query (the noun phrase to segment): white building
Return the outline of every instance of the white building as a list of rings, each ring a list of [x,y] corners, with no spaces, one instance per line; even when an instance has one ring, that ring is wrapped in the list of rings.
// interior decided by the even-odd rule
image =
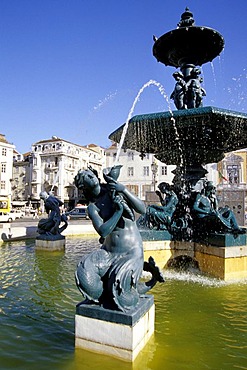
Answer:
[[[12,178],[13,158],[13,153],[15,146],[11,144],[6,140],[5,135],[1,134],[0,135],[0,194],[1,204],[2,206],[5,202],[10,203],[11,201],[11,184]],[[0,206],[0,208],[5,208],[3,207]]]
[[[144,158],[141,158],[140,153],[136,151],[128,149],[120,151],[118,163],[119,164],[123,165],[118,180],[126,186],[131,191],[144,201],[146,198],[146,193],[157,190],[157,185],[162,182],[167,182],[171,184],[174,176],[172,172],[177,166],[167,165],[155,159],[154,154],[145,154]],[[106,164],[108,168],[116,164],[117,144],[113,143],[106,151]]]
[[[26,206],[27,206],[28,200],[30,200],[31,188],[31,181],[32,177],[30,165],[30,152],[25,154],[21,154],[14,150],[13,157],[13,169],[12,184],[11,182],[12,188],[12,207],[20,208]]]
[[[52,139],[42,140],[37,142],[32,145],[32,150],[31,154],[32,158],[31,168],[32,166],[31,197],[31,201],[34,206],[39,206],[40,199],[39,195],[41,191],[53,191],[54,195],[58,197],[63,202],[65,207],[72,207],[78,202],[78,191],[74,184],[74,179],[79,169],[85,169],[90,165],[97,170],[99,174],[102,173],[102,167],[105,167],[105,156],[104,149],[96,145],[92,144],[85,146],[77,145],[53,135]]]

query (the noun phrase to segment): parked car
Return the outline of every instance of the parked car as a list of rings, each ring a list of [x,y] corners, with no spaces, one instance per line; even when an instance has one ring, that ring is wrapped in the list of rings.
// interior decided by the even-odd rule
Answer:
[[[0,212],[0,222],[12,222],[14,218],[13,217],[10,213],[8,213]]]
[[[25,217],[25,213],[23,211],[19,210],[11,210],[10,213],[11,217],[12,215],[14,220],[16,219],[19,219]]]
[[[81,207],[76,207],[70,211],[65,213],[69,220],[70,219],[89,219],[87,211],[87,207],[85,206],[79,206]]]

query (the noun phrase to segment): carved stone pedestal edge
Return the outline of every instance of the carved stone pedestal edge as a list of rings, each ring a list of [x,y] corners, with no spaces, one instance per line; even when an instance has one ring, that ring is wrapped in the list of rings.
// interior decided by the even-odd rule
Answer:
[[[140,298],[140,303],[134,312],[126,313],[105,309],[95,305],[81,304],[77,306],[75,318],[75,347],[84,349],[118,358],[126,361],[133,362],[137,356],[146,344],[154,332],[155,309],[153,296],[147,295]]]

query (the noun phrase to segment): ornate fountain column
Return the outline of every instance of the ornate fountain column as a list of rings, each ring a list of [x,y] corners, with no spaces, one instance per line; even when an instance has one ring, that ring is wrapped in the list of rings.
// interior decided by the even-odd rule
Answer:
[[[202,102],[206,92],[201,85],[203,81],[200,68],[198,67],[214,59],[223,50],[224,44],[224,40],[220,33],[208,27],[201,27],[195,26],[193,15],[187,7],[185,11],[181,16],[181,21],[177,24],[178,28],[163,35],[159,38],[155,38],[155,42],[153,48],[153,54],[158,61],[166,65],[173,66],[181,70],[173,73],[176,83],[173,91],[171,95],[175,105],[178,110],[193,109],[202,107]],[[179,178],[181,179],[180,184],[184,182],[199,180],[204,177],[206,172],[203,168],[204,160],[195,155],[193,151],[191,156],[190,146],[195,144],[191,138],[190,142],[182,136],[177,137],[181,147],[181,156],[180,163],[175,174],[175,183],[179,183]]]

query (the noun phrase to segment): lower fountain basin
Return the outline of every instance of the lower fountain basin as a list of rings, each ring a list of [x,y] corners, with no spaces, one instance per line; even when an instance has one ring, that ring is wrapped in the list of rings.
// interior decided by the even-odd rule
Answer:
[[[209,106],[200,108],[147,114],[134,116],[129,122],[125,138],[123,144],[123,148],[135,150],[141,153],[153,153],[158,160],[169,165],[181,165],[181,157],[185,166],[190,166],[196,163],[205,164],[219,161],[223,159],[225,153],[240,149],[247,148],[247,114]],[[123,131],[124,125],[123,125],[109,135],[109,139],[119,143]]]
[[[63,369],[88,369],[95,370],[130,369],[155,370],[163,368],[170,370],[176,368],[182,370],[187,363],[190,370],[197,370],[202,368],[231,370],[235,368],[245,368],[247,361],[247,323],[246,316],[247,308],[246,281],[231,283],[189,272],[164,271],[165,283],[156,285],[154,289],[155,313],[155,333],[139,355],[132,366],[124,361],[81,349],[75,349],[74,327],[75,307],[82,297],[76,286],[74,279],[74,270],[82,255],[98,247],[98,238],[66,238],[66,247],[64,251],[57,252],[37,251],[34,241],[7,242],[0,247],[1,304],[0,369],[34,370]],[[213,350],[217,343],[217,351]]]

